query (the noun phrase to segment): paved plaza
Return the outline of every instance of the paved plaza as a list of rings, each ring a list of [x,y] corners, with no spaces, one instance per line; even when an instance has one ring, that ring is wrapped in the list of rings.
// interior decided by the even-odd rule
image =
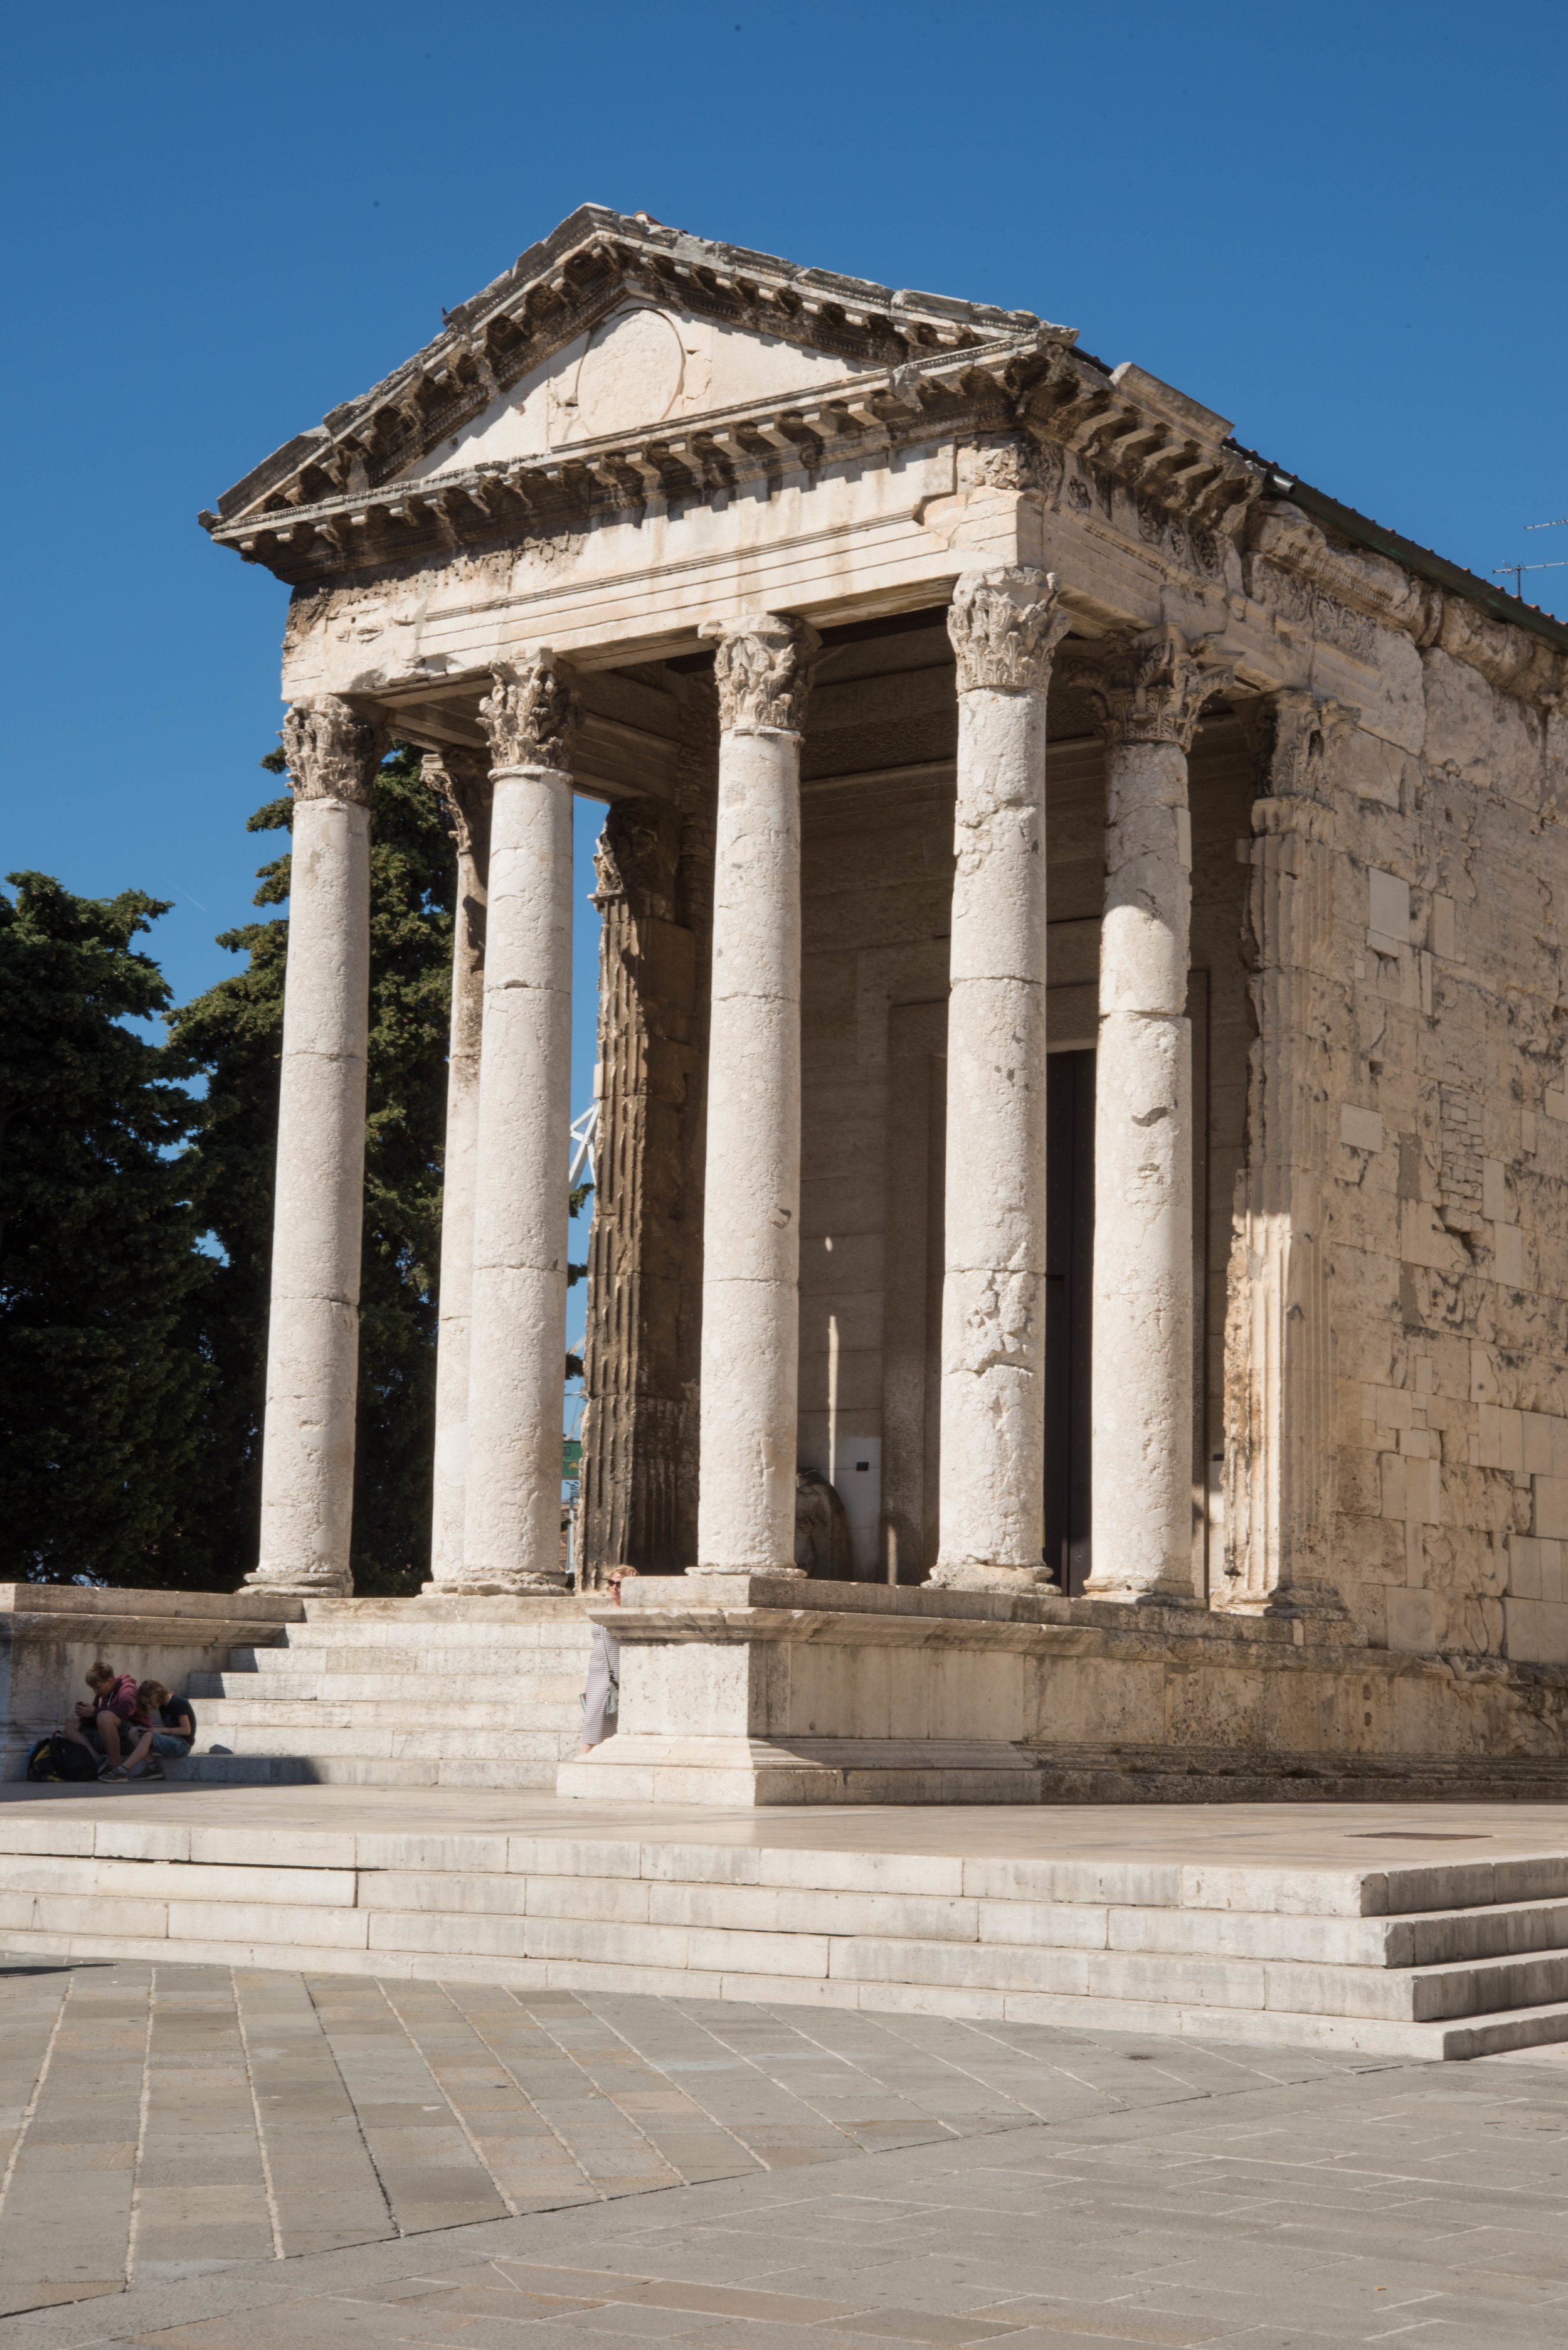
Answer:
[[[161,1964],[57,1961],[0,1960],[7,2163],[0,2222],[4,2350],[152,2343],[176,2350],[313,2350],[351,2339],[527,2350],[607,2350],[637,2338],[691,2350],[961,2350],[1005,2337],[1023,2350],[1081,2344],[1302,2345],[1410,2340],[1457,2350],[1562,2342],[1568,2332],[1568,2051],[1447,2066],[955,2020],[662,1998],[522,1994],[480,1986]]]

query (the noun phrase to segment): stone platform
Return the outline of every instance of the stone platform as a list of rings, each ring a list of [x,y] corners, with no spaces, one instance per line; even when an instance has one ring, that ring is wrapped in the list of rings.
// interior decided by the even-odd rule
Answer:
[[[0,1790],[0,1939],[16,1951],[489,1983],[529,1991],[620,1991],[1021,2022],[1408,2056],[1468,2057],[1568,2041],[1568,1804],[1110,1806],[737,1808],[587,1804],[537,1795],[339,1787]]]
[[[628,1585],[623,1607],[588,1607],[622,1641],[619,1734],[559,1771],[557,1791],[576,1797],[668,1804],[969,1804],[1480,1796],[1568,1800],[1568,1666],[1364,1646],[1339,1607],[1253,1615],[1176,1602],[1131,1606],[1033,1588],[1017,1594],[695,1571]]]

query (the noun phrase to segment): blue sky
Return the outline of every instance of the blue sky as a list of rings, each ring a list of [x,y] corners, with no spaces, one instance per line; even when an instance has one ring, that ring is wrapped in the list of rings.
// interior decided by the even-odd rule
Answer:
[[[1240,438],[1340,497],[1474,568],[1568,555],[1568,530],[1525,535],[1525,524],[1567,514],[1561,145],[1568,34],[1563,8],[1523,0],[1504,13],[1394,0],[1290,10],[1236,6],[863,5],[596,6],[270,5],[112,6],[19,11],[8,34],[6,640],[10,680],[3,868],[38,867],[91,895],[135,885],[175,900],[153,943],[182,997],[231,968],[213,933],[244,918],[263,842],[243,822],[270,785],[255,764],[275,739],[284,588],[207,543],[194,515],[274,446],[381,376],[437,331],[441,317],[585,199],[871,278],[1037,309],[1111,363],[1131,358],[1234,420]],[[591,1082],[592,915],[581,910],[577,1103]],[[1568,615],[1568,570],[1535,573],[1525,592]]]

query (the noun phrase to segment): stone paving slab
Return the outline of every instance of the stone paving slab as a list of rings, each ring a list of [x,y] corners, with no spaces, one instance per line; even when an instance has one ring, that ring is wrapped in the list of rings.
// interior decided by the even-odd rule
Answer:
[[[1047,2035],[1064,2080],[1080,2073],[1111,2091],[1075,2117],[826,2161],[811,2171],[754,2169],[722,2181],[196,2274],[137,2281],[111,2304],[101,2299],[0,2322],[2,2350],[323,2350],[343,2342],[524,2350],[617,2350],[641,2341],[680,2350],[1071,2349],[1073,2345],[1239,2345],[1243,2350],[1315,2350],[1362,2343],[1417,2343],[1445,2350],[1554,2350],[1568,2329],[1568,2085],[1547,2070],[1397,2065],[1369,2071],[1278,2061],[1272,2080],[1215,2051],[1183,2050],[1160,2084],[1130,2068],[1170,2054]],[[790,2030],[784,2013],[754,2020],[764,2037]]]

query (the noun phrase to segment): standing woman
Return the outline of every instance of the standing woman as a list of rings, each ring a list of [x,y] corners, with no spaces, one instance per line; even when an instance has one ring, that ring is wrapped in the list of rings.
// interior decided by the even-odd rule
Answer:
[[[603,1626],[594,1625],[584,1702],[584,1719],[579,1755],[585,1755],[616,1731],[618,1709],[620,1641]],[[622,1605],[622,1581],[636,1575],[638,1570],[630,1565],[613,1569],[607,1579],[613,1607]]]

